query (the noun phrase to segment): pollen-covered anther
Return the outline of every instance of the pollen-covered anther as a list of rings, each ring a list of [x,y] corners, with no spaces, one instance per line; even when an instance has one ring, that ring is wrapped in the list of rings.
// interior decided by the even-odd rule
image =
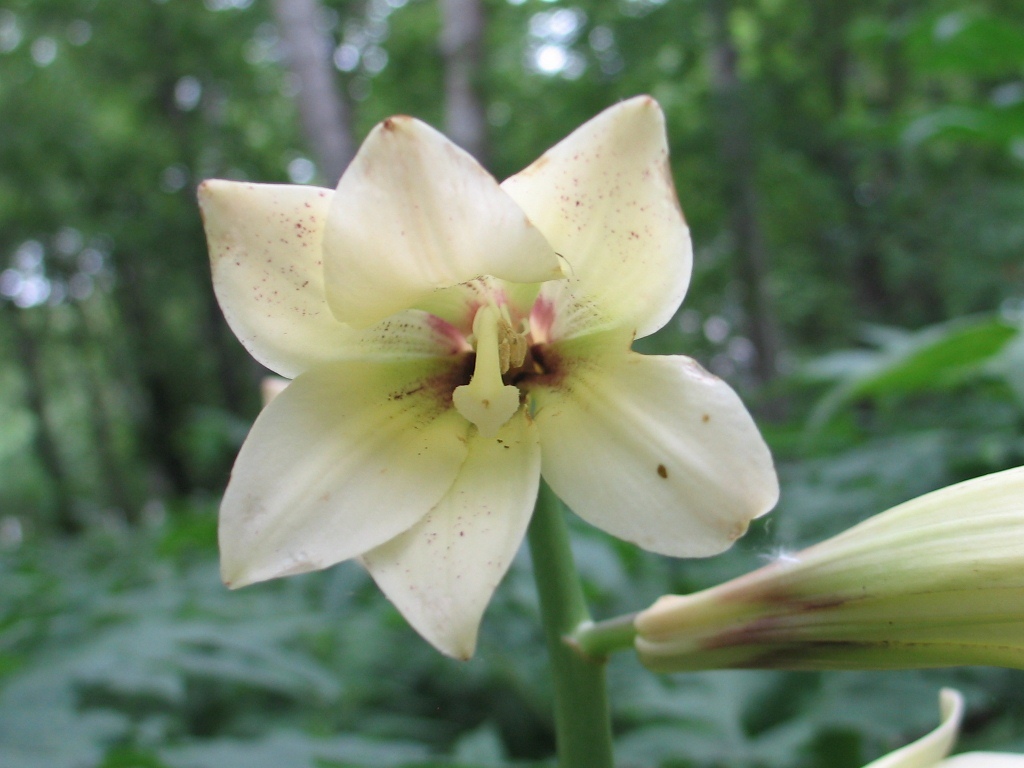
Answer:
[[[482,438],[494,437],[505,423],[516,413],[520,404],[520,393],[517,387],[504,384],[502,377],[513,365],[520,367],[525,359],[526,339],[515,333],[505,313],[491,305],[482,307],[477,311],[473,324],[476,352],[475,370],[469,384],[457,387],[452,393],[453,403],[458,412],[477,427]]]
[[[512,369],[517,369],[523,366],[528,348],[526,325],[524,321],[524,332],[518,334],[514,329],[507,307],[502,306],[499,311],[501,316],[498,322],[498,343],[500,370],[503,376]]]

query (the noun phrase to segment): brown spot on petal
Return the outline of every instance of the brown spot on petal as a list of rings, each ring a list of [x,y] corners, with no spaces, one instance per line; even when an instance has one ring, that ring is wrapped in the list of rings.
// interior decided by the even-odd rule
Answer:
[[[703,423],[706,423],[710,421],[710,414],[704,413],[706,414],[703,414],[701,419]]]
[[[414,119],[406,115],[399,114],[389,117],[382,121],[380,125],[383,130],[391,132],[395,131],[402,127],[403,123],[407,124]]]
[[[664,464],[659,464],[657,468],[657,473],[662,479],[667,479],[668,475],[667,469]]]

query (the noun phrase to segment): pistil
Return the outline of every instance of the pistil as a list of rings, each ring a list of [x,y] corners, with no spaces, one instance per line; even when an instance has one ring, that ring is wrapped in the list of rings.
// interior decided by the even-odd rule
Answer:
[[[458,387],[453,391],[453,404],[458,412],[477,427],[482,437],[488,438],[496,436],[501,427],[516,413],[520,404],[520,393],[517,387],[504,384],[502,376],[514,361],[522,364],[525,353],[525,341],[515,334],[508,320],[495,305],[480,307],[473,320],[473,333],[475,340],[476,356],[474,373],[469,383]]]

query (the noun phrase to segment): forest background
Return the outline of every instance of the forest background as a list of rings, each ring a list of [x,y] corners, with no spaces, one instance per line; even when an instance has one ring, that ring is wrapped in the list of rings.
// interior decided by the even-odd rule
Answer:
[[[691,354],[743,392],[774,450],[782,480],[782,502],[728,554],[705,561],[672,561],[640,552],[574,520],[575,549],[597,617],[637,610],[664,592],[689,592],[751,569],[929,489],[1024,462],[1024,6],[1013,0],[441,0],[7,0],[0,9],[0,760],[4,768],[276,768],[280,766],[483,766],[552,764],[550,694],[528,558],[522,552],[488,610],[476,659],[462,664],[439,656],[415,636],[355,564],[229,593],[216,576],[216,506],[236,452],[258,410],[261,370],[235,341],[214,300],[194,189],[204,177],[332,185],[369,127],[391,113],[413,114],[444,130],[502,179],[619,98],[650,92],[666,110],[675,180],[696,246],[694,280],[680,315],[642,349]],[[938,687],[959,686],[970,705],[962,747],[1024,751],[1024,690],[1019,673],[988,669],[892,673],[719,672],[657,677],[616,656],[610,670],[619,762],[622,766],[854,768],[932,727]]]

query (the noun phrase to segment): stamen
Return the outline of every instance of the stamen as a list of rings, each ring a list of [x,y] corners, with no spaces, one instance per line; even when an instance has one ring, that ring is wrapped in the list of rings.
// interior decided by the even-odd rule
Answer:
[[[499,308],[500,316],[498,323],[498,343],[500,367],[501,373],[505,374],[512,368],[520,368],[524,362],[528,346],[526,338],[526,332],[518,333],[514,330],[507,306],[503,305]]]
[[[520,393],[517,387],[504,384],[501,378],[518,355],[517,345],[512,339],[517,337],[508,321],[496,306],[482,306],[477,312],[473,322],[476,351],[475,369],[469,384],[457,387],[453,392],[453,403],[457,411],[477,427],[482,437],[494,437],[500,429],[518,410],[520,403]],[[523,355],[525,355],[525,339],[523,339]]]

